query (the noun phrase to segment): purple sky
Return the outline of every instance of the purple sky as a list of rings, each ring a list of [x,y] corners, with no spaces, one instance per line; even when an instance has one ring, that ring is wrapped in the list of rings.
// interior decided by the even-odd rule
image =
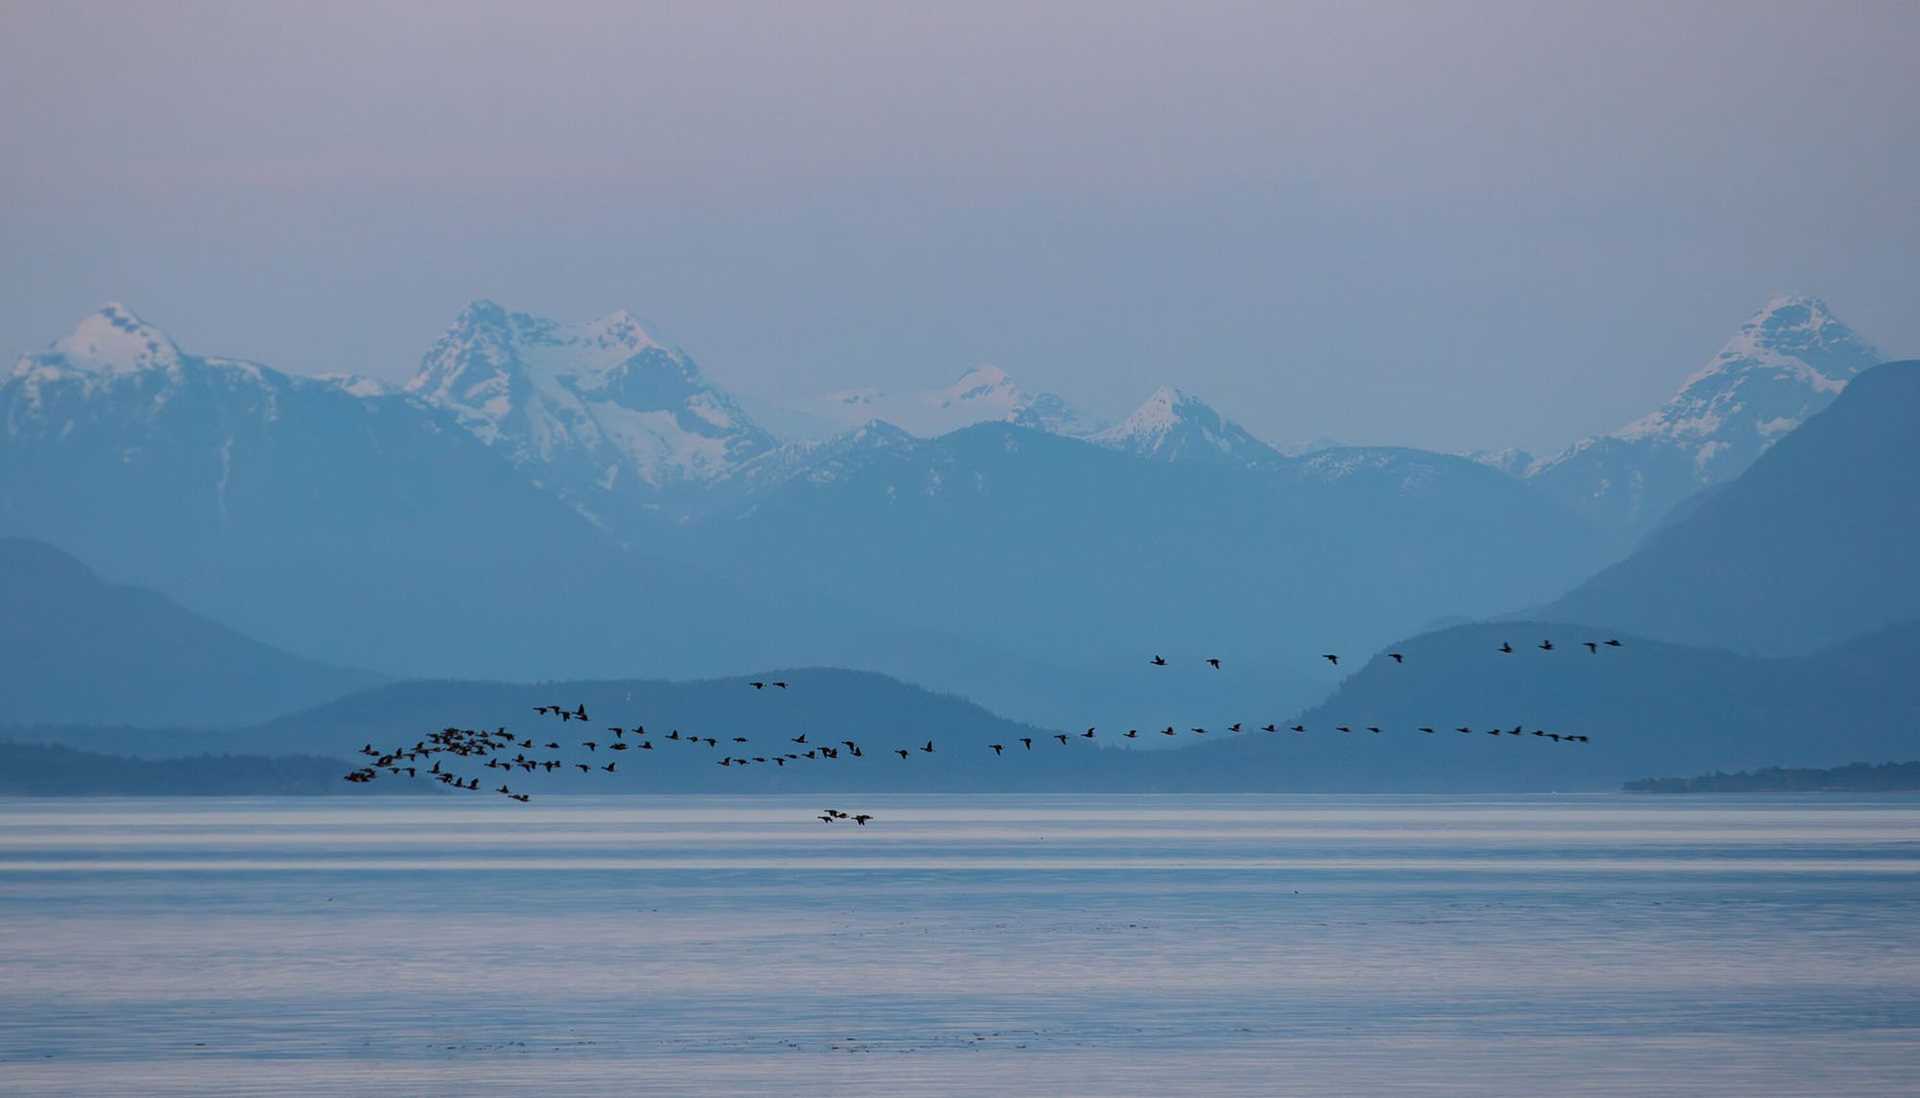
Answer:
[[[569,319],[630,307],[735,389],[793,397],[855,385],[924,388],[985,360],[1101,413],[1120,413],[1165,381],[1197,391],[1267,438],[1549,448],[1629,419],[1661,400],[1776,289],[1812,292],[1891,355],[1920,352],[1920,4],[1131,4],[759,5],[516,4],[62,5],[13,1],[0,20],[0,352],[44,346],[102,300],[122,300],[196,350],[252,357],[287,369],[403,376],[463,303],[478,296]]]

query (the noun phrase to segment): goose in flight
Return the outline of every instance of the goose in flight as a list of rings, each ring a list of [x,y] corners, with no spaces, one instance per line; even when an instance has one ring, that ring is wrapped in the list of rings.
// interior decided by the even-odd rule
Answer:
[[[1001,755],[1005,749],[1005,745],[996,743],[988,745],[997,757]]]
[[[1070,737],[1066,734],[1056,734],[1055,737],[1062,745],[1066,745]]]
[[[896,752],[904,761],[910,757],[910,752],[905,749],[896,749]]]
[[[925,753],[934,753],[935,749],[933,740],[929,740],[920,750]]]
[[[1164,667],[1168,665],[1166,660],[1161,656],[1156,654],[1149,663],[1156,667]]]
[[[1609,639],[1603,642],[1605,646],[1612,647],[1623,647],[1622,642],[1616,639]]]
[[[1390,652],[1389,655],[1392,660],[1397,664],[1404,663],[1404,654],[1397,652]]]
[[[1126,738],[1137,738],[1139,733],[1137,729],[1130,729],[1122,734]]]
[[[1337,654],[1329,653],[1323,653],[1322,658],[1328,661],[1330,665],[1337,666],[1340,658]]]
[[[866,814],[858,814],[851,817],[858,826],[865,826],[867,822],[874,818],[870,815]]]
[[[1587,648],[1591,654],[1596,654],[1599,646],[1597,642],[1589,641],[1583,642],[1583,646]]]
[[[1554,650],[1554,645],[1550,639],[1543,639],[1537,647],[1543,651],[1550,652]]]
[[[1021,737],[1020,742],[1024,745],[1025,749],[1030,751],[1032,748],[1033,739],[1029,737]]]
[[[1499,648],[1498,651],[1504,654],[1510,654],[1514,651],[1510,643],[1511,642],[1503,642]]]
[[[753,681],[748,684],[756,690],[763,690],[767,684],[763,681]]]

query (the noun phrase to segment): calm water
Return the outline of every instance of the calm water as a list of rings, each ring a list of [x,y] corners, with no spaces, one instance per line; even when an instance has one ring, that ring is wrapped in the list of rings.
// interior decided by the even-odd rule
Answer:
[[[1078,1094],[1698,1094],[1911,1095],[1920,1092],[1920,800],[1895,798],[935,797],[887,798],[544,798],[531,805],[446,800],[0,801],[0,1092],[13,1093]],[[813,818],[827,804],[879,817],[865,830]]]

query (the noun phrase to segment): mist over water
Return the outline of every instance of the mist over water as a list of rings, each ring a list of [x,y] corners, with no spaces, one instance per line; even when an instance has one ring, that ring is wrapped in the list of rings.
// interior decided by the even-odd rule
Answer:
[[[996,1094],[1378,1094],[1911,1094],[1920,1084],[1920,799],[1536,797],[864,797],[857,798],[545,798],[530,806],[292,800],[0,801],[0,1069],[11,1091],[32,1093],[389,1092]],[[826,806],[876,815],[865,830],[812,818]]]

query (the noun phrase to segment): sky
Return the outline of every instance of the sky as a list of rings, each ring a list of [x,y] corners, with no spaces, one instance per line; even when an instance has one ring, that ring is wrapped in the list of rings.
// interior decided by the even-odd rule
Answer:
[[[0,0],[0,353],[39,349],[104,301],[121,300],[192,350],[256,359],[289,370],[403,378],[465,303],[477,297],[568,320],[628,307],[730,389],[788,400],[848,387],[933,388],[984,362],[1101,415],[1121,415],[1163,382],[1188,388],[1268,439],[1547,449],[1620,425],[1659,403],[1775,291],[1812,292],[1891,357],[1920,356],[1920,5],[1908,3],[1019,3],[732,5],[711,3],[61,4]]]

